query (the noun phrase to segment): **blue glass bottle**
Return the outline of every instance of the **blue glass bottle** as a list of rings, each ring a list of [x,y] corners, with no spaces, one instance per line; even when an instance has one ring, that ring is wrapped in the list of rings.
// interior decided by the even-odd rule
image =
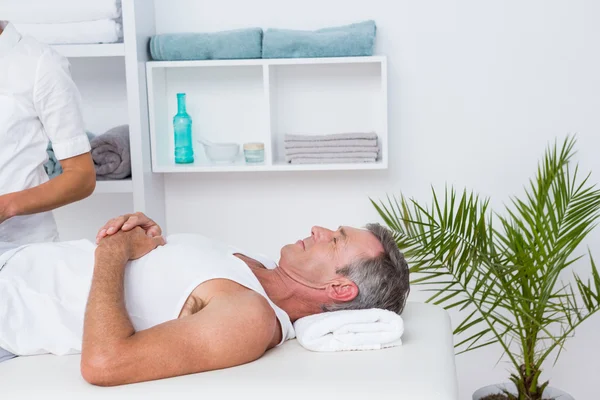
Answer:
[[[177,114],[173,117],[175,152],[175,162],[180,164],[191,163],[195,160],[194,159],[192,137],[192,120],[186,110],[186,93],[177,93],[178,110]]]

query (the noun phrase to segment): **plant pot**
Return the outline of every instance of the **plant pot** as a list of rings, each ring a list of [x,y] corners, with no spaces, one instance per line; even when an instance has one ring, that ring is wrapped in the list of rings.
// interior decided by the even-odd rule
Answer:
[[[472,400],[480,400],[486,396],[493,394],[503,394],[505,389],[512,393],[516,393],[516,386],[512,383],[504,383],[484,387],[476,391],[473,395]],[[548,387],[544,390],[543,397],[544,399],[567,400],[574,400],[574,397],[573,397],[567,393],[555,388]]]

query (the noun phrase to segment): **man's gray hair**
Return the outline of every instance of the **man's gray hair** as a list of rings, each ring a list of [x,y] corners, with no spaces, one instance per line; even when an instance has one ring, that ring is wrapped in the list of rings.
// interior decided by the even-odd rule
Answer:
[[[391,231],[377,223],[365,226],[382,244],[384,251],[376,257],[357,260],[337,271],[337,273],[348,278],[358,286],[358,295],[352,301],[327,305],[323,307],[324,311],[378,308],[392,311],[399,314],[403,311],[410,290],[409,279],[409,268],[404,256],[398,248]]]

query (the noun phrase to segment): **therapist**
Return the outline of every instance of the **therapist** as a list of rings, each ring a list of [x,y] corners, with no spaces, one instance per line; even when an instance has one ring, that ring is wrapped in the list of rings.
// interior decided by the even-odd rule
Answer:
[[[22,37],[11,23],[0,21],[0,242],[27,243],[58,240],[58,232],[51,210],[82,199],[90,195],[95,190],[95,171],[90,152],[90,145],[85,132],[82,117],[80,95],[70,75],[69,62],[51,48],[28,37]],[[54,152],[63,169],[63,174],[49,181],[43,165],[47,159],[46,149],[49,139],[52,143]]]

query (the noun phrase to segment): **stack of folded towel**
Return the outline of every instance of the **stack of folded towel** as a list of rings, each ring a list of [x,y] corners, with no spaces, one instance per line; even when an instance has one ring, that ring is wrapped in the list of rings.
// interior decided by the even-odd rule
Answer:
[[[300,318],[293,324],[298,342],[305,348],[312,351],[323,352],[369,350],[375,350],[398,346],[402,344],[401,338],[404,332],[404,326],[402,316],[390,311],[381,309],[366,309],[362,310],[347,310],[322,313]]]
[[[374,21],[368,21],[311,31],[279,29],[269,29],[263,33],[262,28],[253,28],[216,32],[162,34],[151,37],[150,48],[152,59],[160,61],[193,60],[280,58],[335,57],[369,56],[373,54],[376,32],[376,26]]]
[[[97,180],[115,180],[127,178],[131,176],[131,165],[129,135],[129,125],[122,125],[111,129],[101,135],[95,136],[88,132],[88,137],[90,141],[92,158],[94,162]],[[50,178],[54,178],[62,173],[62,169],[59,163],[55,156],[50,142],[47,151],[49,160],[44,165],[46,172]]]
[[[50,44],[77,44],[114,43],[122,40],[121,6],[121,0],[95,0],[91,1],[75,0],[54,0],[50,1],[28,0],[2,2],[2,19],[12,22],[21,34],[33,37],[40,42]]]
[[[285,135],[284,140],[286,162],[294,164],[319,164],[342,163],[355,163],[376,162],[379,150],[376,132],[370,132],[368,133],[348,133],[321,135]]]

